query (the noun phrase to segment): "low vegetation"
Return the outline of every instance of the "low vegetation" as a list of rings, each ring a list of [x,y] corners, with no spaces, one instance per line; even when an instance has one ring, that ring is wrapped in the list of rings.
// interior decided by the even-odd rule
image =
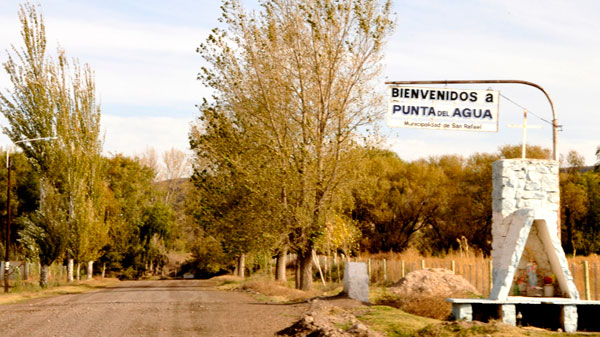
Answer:
[[[416,336],[420,337],[471,336],[493,336],[497,337],[522,336],[542,337],[547,336],[571,336],[575,334],[560,333],[537,328],[527,327],[523,328],[510,326],[497,321],[491,321],[487,323],[478,322],[448,321],[449,307],[436,308],[446,300],[441,297],[434,298],[429,297],[405,299],[391,295],[387,287],[371,287],[370,296],[371,305],[365,305],[355,302],[350,308],[346,303],[343,309],[329,308],[331,312],[347,312],[352,314],[361,322],[373,329],[384,333],[390,337],[397,337]],[[243,279],[233,276],[220,276],[213,279],[220,283],[220,288],[226,290],[248,292],[260,301],[282,303],[293,303],[317,298],[324,299],[333,299],[338,298],[343,286],[339,284],[324,289],[317,283],[313,284],[314,290],[309,293],[290,288],[290,284],[284,284],[274,281],[263,275],[256,275],[247,279]],[[337,324],[337,319],[334,314],[330,320],[344,331],[350,326]],[[432,313],[438,313],[438,318],[431,318]]]
[[[80,282],[76,282],[66,285],[56,285],[50,288],[43,288],[37,285],[28,283],[19,285],[13,288],[10,294],[5,294],[0,297],[0,304],[16,303],[32,299],[50,297],[59,295],[76,294],[93,291],[99,289],[101,289],[118,284],[118,280],[114,278],[106,278],[104,279],[93,279]]]

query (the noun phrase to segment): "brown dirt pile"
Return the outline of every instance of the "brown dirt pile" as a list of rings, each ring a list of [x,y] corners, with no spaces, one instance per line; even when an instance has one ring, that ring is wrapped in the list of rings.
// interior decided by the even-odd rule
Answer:
[[[478,295],[477,290],[465,279],[462,276],[453,274],[450,270],[439,268],[432,268],[415,271],[409,273],[395,285],[388,289],[393,293],[402,296],[413,296],[417,295],[430,296],[463,296],[467,294],[473,294]]]
[[[372,330],[358,320],[352,313],[341,307],[320,300],[316,300],[311,303],[311,309],[298,321],[291,326],[278,332],[277,335],[281,336],[296,337],[383,337],[384,335],[378,332]]]
[[[451,304],[445,301],[447,297],[471,297],[478,294],[476,289],[465,279],[459,275],[455,275],[449,270],[437,268],[430,269],[420,270],[409,273],[405,277],[392,287],[388,288],[390,294],[378,300],[379,304],[387,305],[398,308],[404,311],[412,314],[431,318],[444,320],[448,318],[451,312]]]

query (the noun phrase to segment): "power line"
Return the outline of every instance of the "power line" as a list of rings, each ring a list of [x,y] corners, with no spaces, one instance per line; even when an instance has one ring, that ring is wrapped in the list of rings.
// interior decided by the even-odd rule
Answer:
[[[500,96],[507,100],[515,105],[520,108],[528,111],[528,113],[530,113],[542,121],[550,125],[553,125],[552,121],[550,121],[540,116],[532,111],[532,110],[525,107],[511,99],[501,93],[500,92]],[[559,131],[562,131],[562,125],[558,125],[559,129]]]

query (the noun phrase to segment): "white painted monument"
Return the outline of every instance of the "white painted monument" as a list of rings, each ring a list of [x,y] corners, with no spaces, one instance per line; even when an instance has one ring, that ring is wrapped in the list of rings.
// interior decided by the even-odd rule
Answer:
[[[567,260],[559,239],[559,169],[557,161],[530,159],[507,159],[498,161],[493,164],[493,212],[492,234],[493,284],[489,299],[447,299],[453,304],[452,313],[455,319],[471,320],[487,311],[480,308],[494,306],[497,310],[497,318],[505,323],[513,325],[517,323],[517,316],[523,317],[539,315],[552,324],[558,324],[567,332],[576,332],[579,323],[578,307],[585,307],[586,315],[596,315],[598,301],[581,301],[568,266]],[[553,311],[547,311],[549,306],[560,306],[560,317],[553,317]],[[540,305],[536,313],[525,307],[532,305]],[[530,311],[521,316],[519,308]],[[476,312],[474,305],[478,307],[481,312]]]
[[[580,298],[569,270],[567,261],[558,236],[559,189],[558,163],[554,161],[533,159],[509,159],[496,161],[493,165],[493,218],[492,231],[493,287],[489,299],[506,300],[509,295],[540,296],[548,295],[576,299]],[[548,289],[544,294],[544,285]]]

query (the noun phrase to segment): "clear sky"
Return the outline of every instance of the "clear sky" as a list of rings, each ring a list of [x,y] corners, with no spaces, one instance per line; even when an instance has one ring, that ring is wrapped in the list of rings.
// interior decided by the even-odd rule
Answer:
[[[600,88],[600,1],[508,1],[504,0],[458,1],[432,0],[394,0],[398,25],[387,46],[384,71],[381,81],[392,80],[517,79],[538,83],[548,91],[554,102],[563,131],[559,133],[559,152],[564,155],[573,148],[586,157],[587,164],[594,164],[596,147],[600,145],[600,114],[596,105]],[[195,49],[218,23],[220,1],[215,0],[39,0],[45,19],[50,51],[59,44],[70,55],[90,64],[96,74],[97,93],[102,109],[102,125],[105,132],[105,153],[137,154],[151,146],[160,152],[173,147],[184,150],[188,147],[187,135],[191,121],[199,115],[195,107],[209,92],[195,79],[203,62]],[[382,133],[387,139],[387,145],[407,160],[448,153],[468,155],[474,152],[494,152],[500,145],[521,143],[521,132],[506,125],[522,123],[522,109],[504,98],[500,101],[498,133],[393,129],[382,124]],[[551,111],[545,96],[535,89],[519,85],[459,86],[463,88],[492,88],[542,118],[551,119]],[[0,60],[6,60],[5,49],[21,45],[17,13],[19,0],[0,0]],[[529,124],[543,125],[542,129],[529,129],[528,143],[552,148],[551,127],[530,114]],[[5,73],[0,72],[0,90],[11,86]],[[257,0],[243,0],[244,5],[256,8]],[[2,134],[0,145],[8,145],[8,139]],[[383,110],[388,102],[382,102]]]

